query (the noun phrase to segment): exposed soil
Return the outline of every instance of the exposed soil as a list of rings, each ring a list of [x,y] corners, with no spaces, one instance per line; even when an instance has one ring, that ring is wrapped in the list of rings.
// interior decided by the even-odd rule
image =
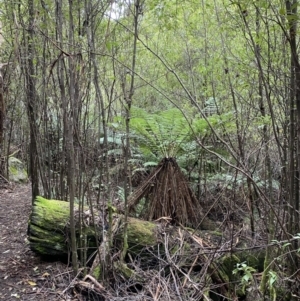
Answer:
[[[38,301],[45,300],[55,301],[64,300],[81,300],[81,296],[71,296],[72,290],[69,285],[72,281],[70,270],[66,265],[60,262],[48,262],[44,261],[30,250],[27,239],[27,224],[31,209],[31,193],[30,184],[13,186],[0,183],[0,300],[34,300]]]

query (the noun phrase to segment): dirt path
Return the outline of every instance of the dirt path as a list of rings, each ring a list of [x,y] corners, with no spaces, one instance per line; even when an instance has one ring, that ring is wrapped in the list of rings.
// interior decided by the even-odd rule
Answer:
[[[32,300],[36,301],[47,300],[80,300],[80,298],[71,298],[65,293],[65,289],[71,281],[69,271],[65,265],[59,262],[44,262],[29,250],[26,232],[27,232],[27,224],[31,209],[31,197],[30,184],[26,185],[16,185],[13,187],[0,186],[0,300]]]

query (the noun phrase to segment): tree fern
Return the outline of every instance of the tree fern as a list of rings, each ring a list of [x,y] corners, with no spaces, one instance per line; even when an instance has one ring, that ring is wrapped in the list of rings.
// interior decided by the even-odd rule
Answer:
[[[152,114],[148,114],[143,110],[139,108],[132,108],[131,129],[138,141],[137,142],[142,152],[146,153],[149,155],[153,154],[157,156],[168,157],[174,157],[180,150],[180,145],[191,139],[191,131],[185,118],[178,109],[172,109]]]
[[[132,107],[130,124],[131,132],[131,137],[135,142],[147,161],[157,162],[163,157],[169,158],[175,156],[178,158],[182,156],[194,157],[198,157],[199,147],[195,141],[197,137],[209,136],[211,132],[211,126],[217,131],[219,128],[222,132],[232,129],[232,114],[214,115],[210,116],[205,119],[199,116],[195,116],[189,124],[188,120],[179,109],[174,108],[159,112],[150,114],[138,107]],[[116,119],[118,126],[119,131],[123,129],[125,124],[123,117],[117,117]]]

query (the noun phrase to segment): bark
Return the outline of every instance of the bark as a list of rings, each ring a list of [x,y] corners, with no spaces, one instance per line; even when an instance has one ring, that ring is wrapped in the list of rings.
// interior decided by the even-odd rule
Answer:
[[[35,74],[34,59],[35,55],[34,48],[34,41],[35,31],[34,27],[35,21],[35,17],[34,0],[28,0],[28,8],[29,24],[27,30],[28,34],[26,43],[24,57],[26,58],[25,65],[23,66],[26,79],[26,92],[27,112],[30,129],[30,159],[29,172],[31,180],[32,190],[32,201],[33,203],[35,198],[39,193],[39,165],[38,146],[38,142],[37,109],[38,98],[37,95],[35,81]]]
[[[70,221],[70,229],[72,261],[72,265],[75,273],[79,272],[78,271],[77,252],[77,242],[75,226],[74,208],[75,196],[75,181],[74,177],[75,173],[75,155],[73,135],[73,131],[75,131],[75,122],[77,122],[76,118],[77,104],[78,99],[76,99],[75,92],[76,88],[75,71],[75,64],[74,59],[71,55],[69,58],[69,92],[70,100],[69,104],[64,101],[63,108],[63,112],[69,112],[64,120],[64,126],[66,129],[66,135],[65,139],[66,143],[66,148],[68,151],[66,156],[68,165],[67,180],[69,191],[69,199]],[[72,49],[72,45],[74,45],[74,31],[73,12],[72,14],[73,6],[73,1],[69,0],[69,50],[71,54]]]
[[[4,128],[5,110],[5,106],[3,94],[3,78],[1,74],[0,75],[0,154],[3,146],[4,132]]]
[[[299,211],[299,205],[300,201],[299,188],[300,184],[299,180],[300,166],[300,133],[300,65],[297,42],[298,38],[297,36],[298,32],[297,27],[298,23],[297,16],[298,15],[297,10],[298,5],[296,0],[286,1],[287,18],[289,27],[288,42],[289,40],[291,58],[290,69],[291,76],[290,85],[290,139],[289,152],[290,156],[289,177],[290,184],[289,191],[289,214],[290,218],[288,228],[288,233],[299,233],[299,224],[300,220]],[[291,274],[295,273],[299,268],[300,262],[299,264],[298,256],[290,256],[290,266]],[[299,247],[298,241],[293,241],[293,249],[297,250]]]
[[[4,166],[5,162],[4,158],[1,158],[2,153],[3,155],[4,145],[4,130],[5,112],[5,106],[3,88],[3,78],[1,72],[0,74],[0,175],[4,175]]]

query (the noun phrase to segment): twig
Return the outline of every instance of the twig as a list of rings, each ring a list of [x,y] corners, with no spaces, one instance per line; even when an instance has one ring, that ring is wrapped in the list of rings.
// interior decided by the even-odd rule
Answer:
[[[0,174],[0,177],[5,181],[7,181],[5,182],[9,184],[9,182],[5,177]]]
[[[192,264],[187,274],[189,276],[195,265],[198,260],[199,256],[197,255]],[[188,280],[186,276],[183,283],[183,287],[185,287],[187,280]]]
[[[87,279],[91,280],[96,287],[100,290],[105,291],[105,289],[95,278],[90,275],[86,275],[83,280],[84,281],[88,280]]]
[[[8,156],[9,158],[14,156],[16,154],[22,150],[18,149],[17,150],[13,152],[13,153]]]

